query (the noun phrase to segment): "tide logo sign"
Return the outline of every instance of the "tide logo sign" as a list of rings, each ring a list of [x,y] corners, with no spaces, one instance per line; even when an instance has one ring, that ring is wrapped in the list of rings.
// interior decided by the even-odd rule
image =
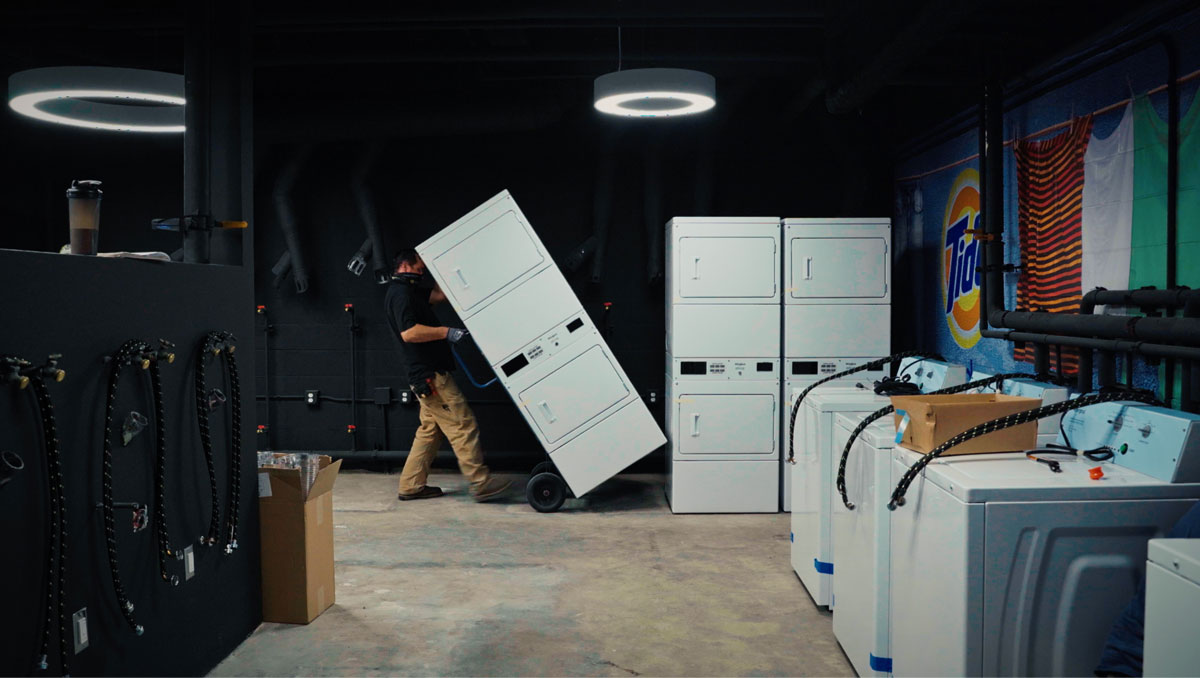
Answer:
[[[957,344],[964,349],[974,347],[981,337],[979,325],[980,274],[976,269],[980,264],[980,244],[969,231],[980,227],[979,175],[975,169],[965,169],[959,174],[950,190],[943,221],[942,286],[945,317],[950,331]]]

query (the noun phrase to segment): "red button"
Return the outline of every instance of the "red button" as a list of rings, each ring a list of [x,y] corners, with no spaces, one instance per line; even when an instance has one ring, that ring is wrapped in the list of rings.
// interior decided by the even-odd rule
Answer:
[[[1089,470],[1089,475],[1091,479],[1096,480],[1102,479],[1104,477],[1104,473],[1101,467],[1096,467]]]

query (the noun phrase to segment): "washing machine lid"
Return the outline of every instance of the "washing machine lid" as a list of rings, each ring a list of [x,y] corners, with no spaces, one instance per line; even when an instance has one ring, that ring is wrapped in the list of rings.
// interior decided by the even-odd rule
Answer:
[[[871,389],[857,388],[842,388],[844,389],[815,390],[807,396],[805,401],[806,405],[828,412],[851,411],[863,411],[870,412],[889,405],[891,401],[889,397],[876,395]]]
[[[942,457],[925,468],[925,478],[965,503],[983,503],[993,501],[1066,501],[1096,499],[1137,499],[1200,498],[1200,484],[1171,484],[1108,462],[1099,463],[1080,457],[1072,459],[1064,454],[1050,457],[1060,462],[1062,473],[1053,473],[1046,464],[1027,459],[1023,453],[1003,453],[999,454],[973,454]],[[901,447],[894,447],[893,457],[906,465],[914,464],[923,454]],[[1102,467],[1105,476],[1099,480],[1090,479],[1089,468]]]
[[[1200,538],[1180,539],[1159,538],[1150,540],[1148,548],[1148,560],[1171,572],[1183,577],[1193,583],[1200,585]]]
[[[1002,383],[1003,394],[1024,397],[1045,398],[1048,393],[1058,396],[1055,402],[1060,401],[1069,395],[1069,390],[1065,387],[1031,379],[1022,378],[1006,380]]]
[[[865,428],[859,435],[857,440],[863,441],[878,450],[891,450],[895,445],[895,428],[891,417],[884,417]],[[852,433],[864,417],[844,414],[835,414],[835,426],[845,430],[846,435]]]

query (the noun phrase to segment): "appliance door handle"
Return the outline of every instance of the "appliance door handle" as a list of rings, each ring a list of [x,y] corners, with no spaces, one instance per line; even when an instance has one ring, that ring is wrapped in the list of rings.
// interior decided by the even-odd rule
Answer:
[[[469,288],[469,284],[464,275],[460,266],[452,269],[457,276],[461,284],[464,289]]]
[[[700,265],[701,257],[694,257],[694,267],[692,279],[696,280],[700,279]]]
[[[812,267],[813,257],[809,256],[810,257],[805,257],[805,271],[804,280],[812,280]]]
[[[696,437],[700,437],[700,429],[699,425],[700,419],[700,413],[692,413],[692,425],[691,436]]]
[[[538,402],[540,407],[544,413],[549,423],[553,423],[557,421],[557,417],[553,413],[546,400]]]

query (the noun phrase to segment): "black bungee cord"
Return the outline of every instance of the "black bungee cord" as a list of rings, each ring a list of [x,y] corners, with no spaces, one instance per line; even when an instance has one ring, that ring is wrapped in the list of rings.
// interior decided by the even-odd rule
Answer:
[[[940,457],[947,451],[964,442],[993,432],[1069,411],[1106,402],[1129,401],[1161,406],[1161,401],[1151,393],[1140,391],[1115,390],[1081,396],[1031,410],[1019,412],[981,424],[956,435],[927,454],[923,455],[904,473],[893,492],[888,505],[889,511],[905,505],[905,495],[912,483],[928,464]]]
[[[211,547],[220,542],[224,531],[224,553],[228,555],[238,548],[237,533],[240,511],[241,445],[241,407],[239,375],[235,356],[236,336],[226,331],[213,331],[206,334],[198,351],[195,374],[197,419],[209,477],[211,500],[210,524],[207,534],[200,538],[200,543]],[[222,529],[219,496],[211,432],[209,423],[210,399],[207,384],[207,360],[210,353],[214,356],[223,359],[224,375],[228,382],[230,412],[229,489],[226,511],[226,521]]]
[[[842,452],[836,478],[836,486],[845,507],[850,510],[854,510],[855,506],[848,498],[848,493],[846,483],[846,470],[850,453],[854,443],[862,432],[874,422],[883,417],[894,412],[894,406],[890,404],[870,414],[861,421],[851,433]],[[999,383],[1009,379],[1028,378],[1032,375],[1021,373],[1006,373],[959,385],[933,391],[926,395],[947,395],[961,393]]]
[[[850,369],[830,375],[809,385],[800,395],[792,405],[789,424],[789,447],[787,461],[794,464],[794,435],[797,416],[803,401],[812,390],[827,383],[858,372],[877,370],[885,366],[908,357],[920,357],[924,359],[942,359],[937,355],[919,351],[906,351],[868,362]]]
[[[50,521],[47,538],[46,598],[36,670],[49,670],[50,635],[57,613],[58,644],[61,675],[69,675],[69,660],[65,611],[65,591],[68,549],[65,503],[65,486],[63,481],[61,451],[51,395],[46,382],[48,378],[58,382],[65,378],[65,372],[57,367],[58,355],[51,355],[44,365],[36,366],[18,356],[0,356],[0,363],[7,374],[7,380],[15,384],[22,390],[31,385],[41,425],[41,438],[46,460],[46,479]]]

